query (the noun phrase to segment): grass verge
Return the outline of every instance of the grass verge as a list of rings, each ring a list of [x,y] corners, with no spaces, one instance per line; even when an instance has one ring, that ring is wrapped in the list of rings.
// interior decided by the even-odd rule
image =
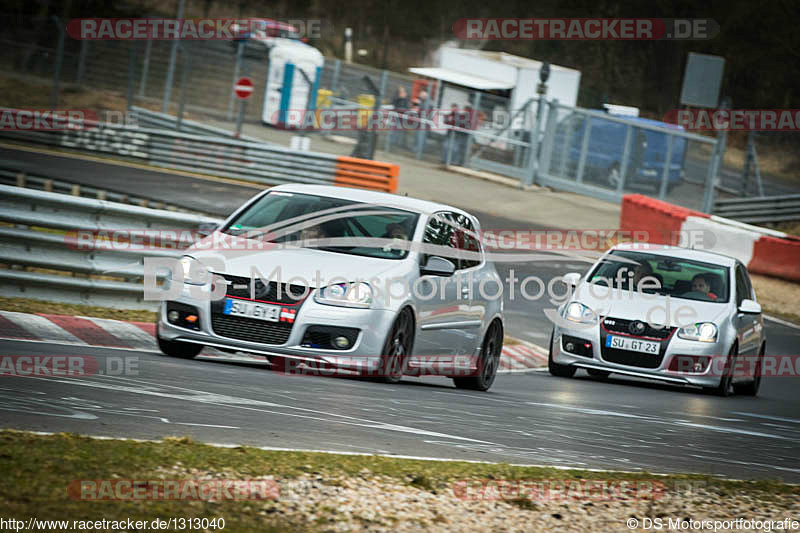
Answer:
[[[324,529],[324,524],[335,519],[336,509],[318,509],[310,520],[288,512],[279,494],[277,501],[109,501],[97,502],[69,498],[67,486],[75,480],[187,480],[200,478],[229,480],[272,479],[279,483],[312,475],[322,483],[335,484],[352,478],[393,479],[403,487],[435,494],[453,494],[453,483],[458,480],[561,480],[648,481],[654,479],[652,474],[602,472],[459,462],[409,460],[377,456],[359,456],[304,452],[267,451],[249,447],[220,448],[194,442],[189,438],[168,438],[158,442],[137,442],[126,440],[101,440],[70,434],[45,436],[10,430],[0,431],[0,465],[6,474],[0,480],[0,496],[6,516],[19,518],[31,516],[47,520],[92,520],[128,517],[134,520],[175,517],[224,518],[226,531],[292,531]],[[775,481],[730,481],[698,475],[672,475],[661,478],[666,488],[702,483],[705,490],[724,496],[732,494],[758,501],[767,501],[777,495],[800,497],[800,487]],[[527,501],[517,505],[524,510],[535,510]]]
[[[44,301],[24,298],[14,298],[0,297],[0,309],[8,311],[27,313],[38,313],[77,316],[84,316],[142,322],[154,322],[156,318],[156,313],[152,311],[140,310],[129,310],[117,309],[95,306]]]

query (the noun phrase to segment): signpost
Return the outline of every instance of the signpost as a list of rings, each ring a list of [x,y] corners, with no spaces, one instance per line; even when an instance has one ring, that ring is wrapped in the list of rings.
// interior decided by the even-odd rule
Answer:
[[[249,98],[253,92],[253,82],[247,77],[241,77],[235,82],[234,91],[237,97],[241,100],[239,107],[239,112],[236,125],[236,138],[240,137],[242,124],[246,105],[247,98]]]

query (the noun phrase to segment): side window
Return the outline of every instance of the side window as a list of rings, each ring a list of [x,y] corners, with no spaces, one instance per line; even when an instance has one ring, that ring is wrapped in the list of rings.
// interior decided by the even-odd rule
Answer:
[[[452,225],[452,221],[447,213],[440,212],[434,214],[428,222],[425,228],[423,238],[423,243],[455,248],[454,235],[454,229]],[[458,260],[443,250],[436,253],[423,252],[421,259],[421,264],[426,264],[430,255],[437,255],[442,256],[451,261],[458,267]]]
[[[455,244],[458,249],[471,252],[480,252],[481,250],[479,241],[476,236],[475,229],[471,219],[467,216],[457,213],[451,213],[452,218],[456,226],[455,231]],[[481,260],[479,257],[459,258],[459,269],[464,269],[471,268],[480,264]]]
[[[749,288],[745,273],[743,268],[741,265],[737,265],[736,270],[736,300],[737,306],[741,304],[742,300],[749,298],[751,294]]]

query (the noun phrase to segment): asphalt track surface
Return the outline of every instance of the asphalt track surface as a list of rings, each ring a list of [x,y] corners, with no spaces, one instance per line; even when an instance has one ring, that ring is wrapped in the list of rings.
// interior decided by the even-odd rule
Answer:
[[[132,363],[137,370],[120,375],[114,372],[77,378],[4,377],[0,382],[0,427],[53,432],[69,431],[93,435],[155,439],[170,435],[190,435],[203,442],[517,463],[662,472],[695,472],[750,479],[777,478],[800,483],[800,394],[800,377],[764,378],[759,398],[720,398],[692,390],[624,378],[599,380],[580,372],[572,379],[554,378],[545,372],[499,375],[489,394],[456,390],[446,378],[410,378],[391,386],[360,379],[286,376],[260,366],[171,358],[155,353],[21,341],[0,341],[0,355],[78,355],[94,357],[101,368],[118,368],[120,361]],[[147,197],[144,191],[159,190],[163,201],[186,205],[207,203],[224,215],[254,193],[255,189],[95,162],[36,154],[28,172],[38,174],[49,165],[64,180],[73,172],[75,181]],[[507,332],[545,346],[551,330],[542,310],[555,305],[547,300],[506,299]],[[569,271],[583,271],[587,264],[554,256],[553,261],[499,265],[501,276],[513,267],[517,276],[537,275],[545,281]],[[800,330],[767,320],[768,354],[793,354],[800,341]],[[484,228],[533,229],[523,223],[477,213]],[[0,160],[10,156],[0,149]],[[225,187],[224,199],[216,187]]]

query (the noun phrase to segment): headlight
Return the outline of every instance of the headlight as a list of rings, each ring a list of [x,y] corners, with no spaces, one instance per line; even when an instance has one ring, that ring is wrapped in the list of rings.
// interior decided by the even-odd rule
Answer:
[[[179,261],[183,272],[175,273],[180,276],[172,278],[188,284],[197,285],[204,285],[210,282],[211,278],[209,269],[196,259],[190,256],[183,256]]]
[[[330,285],[319,290],[314,298],[316,302],[322,304],[348,307],[369,308],[372,302],[372,288],[366,283],[359,282],[355,283],[345,283]]]
[[[564,318],[573,321],[583,323],[592,323],[597,322],[596,315],[592,309],[578,302],[572,302],[566,306],[564,313]]]
[[[678,337],[689,340],[704,342],[716,342],[718,335],[718,329],[715,324],[708,322],[698,323],[678,329]]]

